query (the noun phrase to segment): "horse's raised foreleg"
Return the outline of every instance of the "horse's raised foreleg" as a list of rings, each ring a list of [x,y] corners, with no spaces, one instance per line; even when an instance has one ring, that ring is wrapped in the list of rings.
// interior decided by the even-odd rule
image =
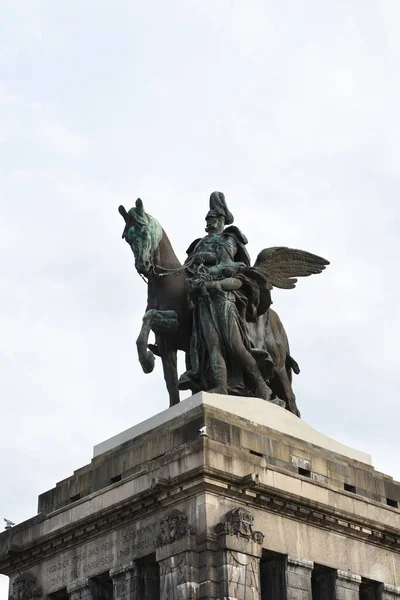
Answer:
[[[151,324],[154,310],[150,310],[145,313],[142,322],[142,326],[138,337],[136,343],[138,354],[139,361],[141,365],[143,370],[146,374],[152,372],[154,368],[155,361],[154,354],[148,350],[148,341],[151,329]]]
[[[139,360],[143,370],[146,374],[153,371],[155,362],[154,354],[148,350],[148,343],[150,332],[153,331],[157,334],[174,333],[178,330],[178,321],[176,311],[151,309],[145,312],[142,322],[142,326],[136,342]]]

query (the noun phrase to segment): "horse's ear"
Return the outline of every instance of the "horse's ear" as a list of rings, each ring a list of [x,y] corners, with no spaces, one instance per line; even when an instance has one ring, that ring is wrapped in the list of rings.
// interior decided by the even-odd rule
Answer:
[[[123,205],[120,205],[118,209],[119,212],[126,222],[128,221],[128,214],[126,210]]]
[[[141,199],[139,197],[136,201],[135,205],[138,213],[140,216],[144,216],[145,213],[143,203]]]

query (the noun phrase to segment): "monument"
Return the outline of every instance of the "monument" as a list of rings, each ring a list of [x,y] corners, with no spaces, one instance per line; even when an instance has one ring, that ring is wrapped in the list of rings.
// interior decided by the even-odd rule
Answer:
[[[210,209],[206,216],[206,237],[196,240],[189,246],[187,259],[183,266],[177,259],[167,235],[156,219],[145,212],[141,198],[128,213],[122,205],[118,208],[126,223],[122,236],[130,246],[135,256],[135,266],[141,276],[148,279],[148,302],[137,344],[139,357],[144,372],[151,372],[154,367],[154,354],[161,356],[171,406],[179,402],[179,389],[258,397],[279,404],[300,417],[291,385],[292,371],[299,372],[298,365],[290,355],[287,336],[278,316],[270,307],[272,287],[291,289],[295,287],[298,278],[321,273],[330,262],[311,253],[284,247],[275,247],[261,250],[253,267],[246,249],[247,237],[233,223],[234,217],[228,209],[223,192],[213,192],[210,197]],[[186,352],[187,371],[178,380],[176,355],[177,349]],[[151,329],[156,334],[156,344],[149,347],[148,339]]]
[[[374,469],[369,455],[339,443],[312,429],[300,418],[291,384],[292,373],[300,370],[291,355],[286,334],[277,314],[270,309],[272,287],[293,288],[297,278],[320,273],[329,262],[308,252],[281,247],[262,250],[252,267],[246,249],[246,236],[232,224],[233,217],[221,192],[211,194],[205,237],[189,245],[187,260],[181,265],[161,225],[146,213],[140,199],[132,210],[119,209],[126,222],[123,236],[134,252],[136,269],[148,281],[148,303],[136,346],[144,372],[152,372],[156,355],[161,357],[171,407],[95,446],[92,461],[39,497],[38,515],[0,533],[0,572],[10,576],[10,600],[400,600],[400,483]],[[177,349],[186,353],[186,370],[178,378],[176,358]],[[193,391],[190,397],[179,403],[179,389]],[[149,344],[150,331],[155,333],[155,344]]]

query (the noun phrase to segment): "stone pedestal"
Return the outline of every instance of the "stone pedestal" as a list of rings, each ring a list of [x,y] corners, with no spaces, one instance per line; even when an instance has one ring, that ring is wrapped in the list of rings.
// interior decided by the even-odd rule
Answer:
[[[369,456],[330,440],[287,411],[258,399],[198,394],[96,447],[92,461],[39,497],[39,515],[0,534],[0,572],[10,576],[10,600],[400,600],[398,585],[400,569],[400,534],[399,521],[400,485],[372,468]]]
[[[337,571],[336,588],[336,600],[359,600],[359,593],[361,581],[361,577],[356,575],[351,574],[343,571]]]

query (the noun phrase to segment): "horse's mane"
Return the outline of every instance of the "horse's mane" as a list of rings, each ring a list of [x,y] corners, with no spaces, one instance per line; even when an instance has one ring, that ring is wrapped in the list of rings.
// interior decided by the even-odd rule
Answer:
[[[163,236],[163,229],[159,222],[153,217],[145,212],[144,216],[139,215],[137,219],[138,223],[139,223],[147,228],[150,234],[151,238],[152,252],[156,250]]]

